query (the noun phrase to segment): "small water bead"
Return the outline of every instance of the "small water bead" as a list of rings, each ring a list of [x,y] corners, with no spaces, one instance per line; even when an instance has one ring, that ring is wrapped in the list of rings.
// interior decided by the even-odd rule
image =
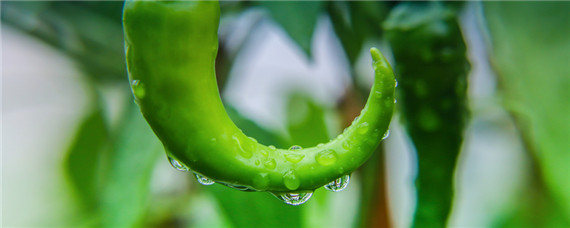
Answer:
[[[342,145],[343,149],[348,150],[350,148],[351,144],[352,143],[348,140],[345,140]]]
[[[364,123],[360,124],[359,128],[357,129],[357,133],[362,134],[363,134],[367,133],[369,128],[369,124],[366,122],[362,122]]]
[[[276,168],[276,161],[274,159],[270,159],[264,162],[264,166],[268,169],[272,170]]]
[[[325,145],[324,143],[320,143],[316,146],[319,148]]]
[[[390,133],[390,132],[388,129],[384,134],[382,138],[382,140],[383,140],[389,137]]]
[[[276,147],[273,145],[269,145],[268,147],[272,150],[276,150]]]
[[[324,188],[330,191],[334,192],[338,192],[344,190],[348,185],[350,180],[350,176],[349,175],[345,175],[325,185]]]
[[[136,98],[140,99],[144,98],[145,94],[145,90],[144,85],[140,80],[132,80],[131,84],[133,93],[134,94]]]
[[[295,206],[300,205],[308,201],[311,197],[313,193],[311,192],[305,192],[301,193],[273,193],[273,195],[285,203],[289,205],[291,205]]]
[[[397,99],[394,99],[394,104],[396,104],[397,103]]]
[[[374,93],[377,98],[378,96],[378,98],[382,96],[382,92],[380,91],[375,91]]]
[[[177,160],[171,157],[168,157],[170,163],[175,169],[181,171],[186,172],[190,169],[187,167],[183,164]]]
[[[317,162],[321,165],[326,166],[332,165],[332,164],[336,163],[337,159],[337,155],[335,151],[328,149],[329,150],[325,150],[318,153],[315,158]]]
[[[260,165],[260,160],[255,160],[254,164],[255,162],[255,165]]]
[[[258,142],[255,138],[251,137],[248,137],[249,139],[256,143]]]
[[[259,152],[263,157],[267,158],[269,155],[269,151],[263,148],[262,147],[259,151]]]
[[[198,182],[203,185],[211,185],[215,183],[215,181],[199,174],[196,174],[195,172],[195,176]]]
[[[237,134],[233,136],[232,135],[232,139],[236,142],[237,146],[236,149],[241,156],[245,158],[251,158],[253,155],[251,151],[244,149],[242,144],[238,137],[237,138]]]
[[[300,185],[300,181],[295,174],[293,170],[290,170],[283,174],[283,180],[285,187],[286,187],[290,190],[294,190],[298,189]]]
[[[300,154],[296,154],[290,153],[292,154],[284,154],[285,159],[290,162],[293,163],[297,163],[301,161],[305,156],[306,155]]]
[[[225,186],[238,190],[242,191],[246,191],[251,190],[248,187],[244,186],[236,185],[228,184],[224,184]]]
[[[259,173],[254,177],[253,182],[253,187],[258,190],[266,190],[269,185],[269,178],[267,173]]]
[[[398,87],[398,82],[399,81],[395,80],[394,79],[395,87]]]
[[[302,147],[297,145],[294,145],[290,147],[289,150],[298,150],[302,149]]]

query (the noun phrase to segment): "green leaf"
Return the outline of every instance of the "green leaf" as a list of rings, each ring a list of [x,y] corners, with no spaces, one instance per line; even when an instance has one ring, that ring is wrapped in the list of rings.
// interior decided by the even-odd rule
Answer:
[[[570,146],[570,66],[570,2],[487,2],[483,4],[486,23],[489,32],[491,59],[494,67],[499,76],[506,106],[516,118],[517,123],[536,161],[545,184],[554,202],[563,209],[564,216],[557,219],[562,222],[566,218],[566,227],[569,223],[570,213],[570,154],[568,150]]]
[[[208,190],[213,193],[225,215],[234,227],[273,227],[277,228],[281,227],[285,228],[292,227],[302,227],[302,209],[307,205],[295,206],[290,206],[280,201],[269,193],[265,192],[244,192],[233,189],[217,184],[213,186],[207,186]]]
[[[309,58],[311,58],[311,47],[313,32],[314,32],[318,17],[324,5],[322,1],[266,1],[256,2],[256,3],[261,6],[267,9],[270,15],[285,31],[302,49]]]
[[[64,164],[65,171],[72,185],[75,189],[86,211],[90,212],[94,212],[97,206],[98,198],[101,186],[102,154],[106,152],[109,148],[109,136],[101,109],[96,109],[87,115],[82,122],[68,151]]]
[[[123,117],[123,124],[115,138],[112,152],[109,156],[107,162],[108,169],[105,174],[105,180],[101,198],[101,218],[103,227],[127,227],[140,226],[144,218],[145,213],[148,207],[148,201],[151,175],[158,160],[165,162],[165,158],[160,156],[165,154],[162,145],[142,116],[139,110],[132,102],[128,102],[130,105]]]
[[[117,1],[85,2],[62,1],[52,2],[24,2],[11,1],[2,3],[1,11],[2,17],[2,23],[6,23],[29,34],[38,38],[73,58],[88,74],[94,81],[114,81],[123,80],[126,76],[124,56],[124,44],[122,28],[122,2]]]
[[[225,105],[226,112],[227,112],[231,120],[248,136],[253,137],[261,143],[265,145],[273,145],[277,147],[284,147],[289,145],[289,141],[282,136],[271,131],[263,128],[253,121],[244,116],[241,115],[236,109],[229,105]]]
[[[340,1],[331,1],[328,5],[327,9],[335,32],[339,39],[350,63],[354,64],[359,56],[364,42],[369,39],[379,38],[382,33],[381,23],[383,22],[388,13],[389,7],[384,2],[376,1],[352,1],[348,2]]]
[[[306,96],[301,94],[294,94],[289,97],[287,119],[287,126],[292,142],[296,145],[303,147],[310,147],[315,146],[320,143],[325,143],[330,141],[325,120],[325,111],[323,108]]]

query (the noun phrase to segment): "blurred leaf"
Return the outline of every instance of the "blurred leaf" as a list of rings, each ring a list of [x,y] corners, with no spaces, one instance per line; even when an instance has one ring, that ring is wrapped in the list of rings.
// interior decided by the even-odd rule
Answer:
[[[88,114],[82,122],[68,151],[64,166],[67,174],[73,186],[76,190],[83,205],[88,212],[94,212],[96,208],[101,188],[101,172],[102,168],[101,163],[102,154],[109,149],[109,136],[101,109],[97,109]]]
[[[293,227],[302,227],[302,209],[307,205],[295,206],[290,206],[280,201],[269,193],[265,192],[243,192],[217,184],[214,186],[208,186],[208,190],[212,192],[215,196],[226,216],[234,227],[270,227],[275,228],[282,227],[286,228]]]
[[[151,175],[154,169],[155,164],[164,153],[162,145],[142,116],[138,108],[129,101],[129,106],[123,118],[123,124],[118,133],[114,139],[113,150],[108,159],[108,169],[106,172],[104,186],[101,201],[102,227],[127,227],[140,226],[148,206],[148,201]]]
[[[255,3],[267,9],[273,20],[279,24],[285,31],[302,49],[309,58],[311,58],[311,50],[312,38],[316,25],[318,17],[324,5],[322,1],[261,1]]]
[[[289,142],[280,135],[263,128],[253,121],[244,116],[241,115],[236,109],[229,105],[225,105],[226,112],[227,112],[231,120],[247,135],[256,139],[260,143],[266,145],[273,145],[277,147],[285,147],[289,145]]]
[[[350,63],[354,65],[359,55],[364,41],[373,38],[379,38],[382,33],[381,23],[382,23],[387,15],[390,6],[387,3],[379,1],[351,1],[347,2],[343,1],[333,1],[328,4],[327,10],[329,14],[334,30],[340,41]]]
[[[122,31],[122,2],[117,1],[99,2],[75,2],[71,1],[43,2],[25,2],[10,1],[2,3],[2,21],[26,32],[57,48],[71,57],[96,81],[122,80],[126,77]]]
[[[532,151],[547,189],[552,195],[552,201],[563,209],[564,216],[554,219],[568,226],[570,215],[570,152],[570,89],[570,14],[570,2],[489,2],[483,4],[486,24],[489,31],[491,48],[490,52],[493,65],[500,78],[500,83],[505,100],[505,104],[514,116],[526,142]]]
[[[242,13],[245,10],[249,7],[250,3],[251,2],[243,1],[221,1],[219,2],[220,6],[221,14],[222,17],[226,17],[229,15],[233,15]]]
[[[362,47],[365,38],[356,33],[352,27],[350,18],[351,14],[349,10],[349,6],[347,2],[341,1],[334,1],[329,3],[328,8],[328,12],[335,31],[340,41],[350,63],[354,64]]]
[[[457,158],[461,148],[466,117],[468,115],[466,99],[469,65],[466,55],[466,48],[455,12],[438,3],[430,2],[401,3],[392,10],[384,25],[386,30],[385,34],[392,48],[396,62],[395,71],[399,84],[397,90],[398,100],[406,129],[416,149],[418,158],[418,172],[416,180],[417,198],[417,207],[413,223],[413,227],[445,227],[451,209],[454,192],[454,174]]]
[[[300,94],[292,94],[289,98],[287,112],[287,127],[292,141],[294,145],[298,145],[302,147],[310,147],[315,146],[320,143],[325,143],[330,140],[325,121],[325,110],[320,106],[308,97]]]

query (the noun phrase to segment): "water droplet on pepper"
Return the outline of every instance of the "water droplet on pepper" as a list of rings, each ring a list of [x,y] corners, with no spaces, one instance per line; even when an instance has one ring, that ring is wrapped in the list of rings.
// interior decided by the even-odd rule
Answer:
[[[330,191],[334,192],[338,192],[344,190],[348,185],[350,180],[350,176],[349,175],[345,175],[341,177],[337,179],[336,179],[329,183],[324,186],[324,188]]]

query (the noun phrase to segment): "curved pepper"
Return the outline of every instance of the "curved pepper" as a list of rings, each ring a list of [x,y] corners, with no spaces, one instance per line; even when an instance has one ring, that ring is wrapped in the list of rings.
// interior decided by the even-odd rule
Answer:
[[[413,227],[445,227],[450,212],[452,208],[454,173],[463,140],[463,134],[468,115],[467,102],[467,77],[470,67],[466,54],[466,47],[457,18],[453,10],[439,2],[414,2],[412,3],[401,3],[393,9],[384,25],[386,37],[394,53],[398,75],[402,82],[398,89],[403,121],[416,150],[418,158],[418,172],[416,180],[417,196],[417,208],[414,218]]]
[[[375,78],[370,97],[359,118],[338,137],[324,145],[303,149],[296,147],[289,149],[278,149],[260,144],[254,139],[243,134],[228,117],[219,95],[215,75],[214,66],[218,44],[219,6],[217,2],[174,2],[128,1],[125,5],[123,18],[128,70],[133,93],[141,111],[155,133],[163,143],[172,162],[180,168],[188,167],[208,184],[208,179],[244,190],[267,191],[277,193],[292,192],[301,193],[311,191],[352,172],[366,161],[378,145],[387,129],[393,114],[395,81],[391,66],[377,49],[371,49]]]

